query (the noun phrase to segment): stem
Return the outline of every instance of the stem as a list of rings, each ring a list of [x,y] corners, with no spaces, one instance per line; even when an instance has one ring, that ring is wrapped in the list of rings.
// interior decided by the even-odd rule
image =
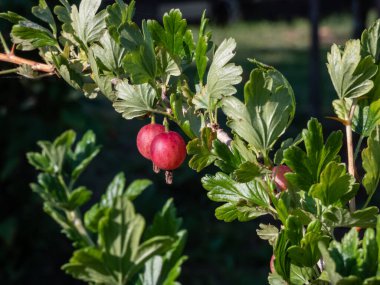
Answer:
[[[18,68],[13,68],[15,69],[2,70],[0,71],[0,75],[4,75],[13,73],[17,73],[18,72]]]
[[[353,146],[353,141],[352,122],[352,118],[354,114],[356,106],[356,99],[353,99],[353,101],[348,117],[346,117],[347,122],[346,129],[346,137],[347,149],[348,167],[348,171],[354,178],[355,176],[355,164]],[[355,212],[356,206],[355,197],[349,201],[349,207],[351,212]]]
[[[354,155],[354,160],[355,162],[360,151],[360,148],[362,144],[364,138],[363,134],[362,136],[361,134],[357,144]]]
[[[75,228],[79,234],[86,242],[89,246],[93,246],[95,245],[88,233],[83,224],[81,215],[78,209],[74,211],[72,211],[68,212],[68,217],[72,224]]]
[[[8,47],[4,38],[1,32],[0,34],[0,39],[4,50],[8,55],[10,52],[9,47]]]
[[[42,63],[27,59],[19,57],[10,52],[11,53],[0,53],[0,61],[5,62],[7,62],[19,65],[23,65],[23,64],[31,66],[32,70],[48,73],[54,73],[55,68],[51,65]]]

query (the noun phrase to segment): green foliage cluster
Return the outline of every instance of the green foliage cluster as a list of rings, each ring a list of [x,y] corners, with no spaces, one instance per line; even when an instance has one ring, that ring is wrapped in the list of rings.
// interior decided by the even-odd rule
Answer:
[[[297,138],[284,140],[276,152],[274,147],[292,122],[295,112],[295,99],[292,87],[279,70],[250,58],[253,68],[244,87],[243,101],[235,97],[236,87],[242,80],[242,68],[231,62],[235,54],[236,42],[230,38],[215,46],[211,40],[212,34],[207,29],[207,18],[202,17],[197,40],[179,10],[172,10],[164,15],[162,23],[155,20],[142,21],[141,27],[133,22],[134,0],[128,5],[120,0],[98,12],[101,1],[81,0],[79,7],[63,0],[54,9],[60,29],[44,0],[40,0],[39,6],[33,9],[32,13],[50,27],[46,28],[12,12],[1,13],[0,16],[14,23],[11,35],[14,43],[22,50],[38,49],[43,59],[69,84],[93,99],[100,93],[108,98],[117,112],[127,119],[162,116],[177,124],[188,137],[187,151],[191,157],[189,166],[198,172],[213,164],[218,168],[218,173],[205,175],[201,181],[210,199],[221,204],[215,211],[216,218],[228,222],[236,220],[246,222],[267,214],[280,222],[282,226],[262,225],[257,234],[273,246],[275,272],[268,277],[271,284],[376,284],[378,257],[371,253],[378,244],[373,230],[367,229],[361,246],[353,230],[339,243],[333,239],[336,228],[375,228],[378,218],[378,207],[369,205],[379,183],[380,73],[378,66],[380,59],[380,20],[363,33],[361,40],[349,40],[344,47],[333,45],[327,59],[327,67],[338,98],[333,103],[337,121],[345,126],[348,163],[343,163],[340,155],[344,137],[341,131],[332,132],[325,140],[322,125],[313,117]],[[150,248],[151,257],[165,248],[171,239],[151,236],[142,243],[130,241],[135,247],[129,249],[129,241],[119,247],[111,246],[116,237],[134,236],[115,220],[132,224],[140,238],[142,230],[140,219],[130,210],[134,192],[114,190],[124,198],[116,198],[111,206],[108,201],[109,191],[88,213],[85,226],[98,234],[98,244],[103,250],[101,256],[80,230],[70,227],[70,215],[65,218],[61,213],[81,205],[90,196],[84,187],[72,190],[71,185],[96,152],[97,148],[68,152],[68,177],[59,178],[66,152],[73,142],[72,135],[68,133],[53,143],[40,143],[44,153],[30,155],[29,160],[45,174],[33,188],[46,200],[46,211],[61,224],[70,238],[74,239],[77,246],[87,246],[63,269],[75,276],[91,282],[95,265],[101,283],[109,283],[109,278],[125,283],[141,269],[145,261],[150,260],[145,266],[147,280],[157,275],[146,271],[157,268],[165,269],[165,258],[142,258],[145,247]],[[286,164],[292,171],[285,175],[288,185],[287,191],[279,191],[274,182],[273,166]],[[362,166],[366,173],[362,180],[357,174],[355,161],[359,155],[364,138],[368,144],[362,152]],[[365,188],[368,196],[366,203],[357,209],[354,200],[361,185]],[[230,135],[221,128],[220,114],[226,117]],[[360,136],[354,152],[353,131]],[[190,66],[196,67],[196,75],[189,75],[187,71]],[[108,270],[106,264],[115,264],[115,269]],[[160,229],[167,227],[163,221]]]
[[[98,202],[82,215],[80,208],[88,202],[91,197],[92,192],[84,186],[76,186],[77,178],[86,168],[99,151],[93,132],[89,131],[74,145],[76,134],[72,131],[67,131],[53,141],[42,141],[38,142],[42,152],[32,152],[27,155],[29,163],[35,167],[40,172],[36,183],[31,184],[32,190],[41,196],[44,202],[44,211],[58,223],[66,235],[73,243],[75,250],[69,262],[62,266],[62,270],[76,278],[94,284],[145,284],[156,285],[161,284],[170,285],[179,284],[176,280],[180,273],[182,263],[188,258],[182,254],[187,235],[185,230],[181,230],[182,220],[176,216],[176,210],[171,200],[167,201],[161,211],[156,214],[152,223],[147,228],[144,217],[136,213],[133,202],[145,189],[151,185],[151,181],[145,179],[137,180],[126,186],[126,179],[123,173],[117,174],[111,182]]]

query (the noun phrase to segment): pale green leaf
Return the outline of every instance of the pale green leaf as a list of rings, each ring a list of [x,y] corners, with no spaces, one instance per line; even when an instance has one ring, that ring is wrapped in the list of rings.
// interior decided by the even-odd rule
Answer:
[[[45,22],[48,23],[53,33],[54,37],[56,37],[57,33],[57,29],[54,18],[49,7],[48,6],[45,0],[39,0],[39,5],[32,8],[32,12],[36,17]]]
[[[122,80],[116,87],[117,100],[113,104],[113,106],[117,112],[121,113],[123,117],[127,119],[131,119],[144,116],[148,114],[154,110],[156,98],[156,92],[151,85],[147,84],[135,85],[128,84],[128,80]]]
[[[250,79],[245,86],[244,93],[245,103],[234,97],[229,97],[224,99],[222,108],[227,117],[229,118],[228,125],[233,131],[247,142],[258,153],[267,154],[277,140],[284,132],[294,117],[295,107],[293,91],[286,79],[279,72],[272,68],[262,66],[258,63],[258,67],[251,72]]]
[[[377,67],[374,63],[374,60],[370,56],[363,58],[361,56],[360,40],[351,40],[346,43],[343,51],[335,44],[332,46],[331,51],[328,55],[328,62],[327,66],[334,88],[337,93],[339,98],[358,98],[368,93],[372,89],[374,85],[371,79],[377,72]]]
[[[233,58],[235,54],[236,43],[234,39],[230,38],[223,41],[216,51],[207,76],[207,84],[204,92],[199,93],[194,97],[193,102],[197,109],[202,109],[213,110],[218,101],[225,96],[230,96],[236,93],[235,85],[241,82],[242,78],[241,76],[242,72],[242,68],[232,63],[227,63]]]

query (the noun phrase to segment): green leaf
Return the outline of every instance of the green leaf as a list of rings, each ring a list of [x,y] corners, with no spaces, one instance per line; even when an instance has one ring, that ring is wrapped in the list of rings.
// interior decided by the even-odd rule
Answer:
[[[117,197],[121,197],[124,193],[125,188],[126,184],[126,180],[125,176],[123,172],[121,172],[116,175],[108,186],[105,192],[102,196],[100,200],[100,205],[104,207],[112,207]]]
[[[366,190],[369,199],[373,196],[378,186],[380,178],[380,127],[377,127],[371,134],[367,141],[367,148],[362,151],[362,159],[363,167],[366,172],[362,181],[363,185]]]
[[[71,192],[68,198],[68,210],[74,210],[82,206],[87,202],[89,201],[92,195],[92,192],[88,189],[85,187],[81,186]]]
[[[79,9],[74,5],[72,6],[71,11],[72,26],[78,38],[82,43],[84,48],[88,47],[90,43],[98,41],[101,37],[106,27],[105,18],[107,14],[105,10],[103,10],[97,14],[96,14],[101,4],[101,0],[82,0],[79,5]]]
[[[322,242],[319,242],[318,246],[325,264],[325,267],[324,267],[328,274],[329,280],[332,284],[337,284],[342,278],[342,277],[337,271],[337,267],[335,262],[333,258],[331,257],[326,245]]]
[[[304,129],[302,133],[302,137],[306,148],[306,152],[297,146],[292,146],[284,152],[284,162],[292,169],[293,173],[287,173],[286,176],[287,181],[298,188],[307,192],[313,184],[318,183],[320,178],[321,173],[329,163],[333,161],[337,162],[341,161],[338,155],[342,145],[342,132],[338,131],[331,133],[325,143],[323,138],[322,125],[314,118],[308,122],[308,129]]]
[[[154,257],[147,261],[145,265],[145,269],[143,275],[140,275],[139,282],[141,282],[137,284],[146,285],[158,285],[159,280],[163,264],[163,258],[160,256],[154,256]]]
[[[149,82],[154,82],[157,74],[157,62],[152,38],[145,21],[144,20],[142,24],[143,36],[143,42],[139,43],[136,43],[136,49],[132,52],[128,54],[124,57],[123,65],[126,71],[130,74],[133,84],[141,84]],[[134,40],[136,39],[135,33],[131,38]],[[136,31],[137,34],[141,32]]]
[[[289,281],[290,273],[290,264],[291,266],[290,260],[288,256],[287,251],[290,245],[290,241],[288,240],[284,231],[281,231],[278,236],[278,238],[274,247],[274,254],[275,256],[274,265],[276,273],[280,275],[285,281]]]
[[[182,18],[182,14],[179,9],[171,9],[169,13],[165,13],[163,17],[163,26],[160,25],[158,21],[154,20],[148,20],[148,26],[154,40],[158,46],[162,46],[174,58],[178,56],[184,55],[184,37],[187,30],[187,21]]]
[[[194,108],[189,106],[185,103],[182,95],[177,93],[173,93],[170,97],[170,103],[172,110],[174,116],[177,123],[183,131],[189,138],[194,139],[200,135],[200,131],[202,122],[200,117],[195,114]]]
[[[91,47],[93,51],[95,58],[99,60],[101,64],[107,71],[112,72],[116,75],[120,75],[123,74],[122,63],[123,58],[126,52],[124,48],[117,43],[110,35],[108,31],[105,31],[101,37],[98,44],[95,44]]]
[[[83,248],[74,252],[73,256],[68,263],[62,266],[62,270],[71,275],[75,278],[86,282],[90,282],[104,284],[115,284],[116,280],[114,279],[102,260],[102,252],[98,249],[91,247],[86,247],[88,248]]]
[[[233,176],[236,181],[244,183],[247,182],[251,181],[258,177],[262,175],[262,170],[257,164],[250,162],[244,162],[246,163],[242,163],[233,173]]]
[[[207,53],[209,45],[209,41],[211,37],[211,33],[206,33],[205,30],[207,26],[208,22],[208,20],[205,16],[205,10],[202,15],[200,27],[198,37],[198,41],[196,45],[195,52],[195,61],[197,69],[197,71],[200,83],[203,84],[204,75],[207,67],[208,60]]]
[[[96,203],[85,213],[84,218],[84,222],[87,229],[94,233],[97,233],[99,228],[99,223],[102,218],[107,214],[108,209],[101,206],[97,203]]]
[[[310,283],[311,280],[315,279],[315,269],[310,267],[303,267],[305,266],[299,267],[297,266],[292,264],[290,268],[290,281],[292,285],[294,285],[314,284],[315,283]],[[318,285],[324,285],[322,284],[318,283],[320,284]]]
[[[99,225],[99,243],[104,249],[103,258],[113,276],[115,276],[119,283],[125,284],[133,278],[135,274],[139,272],[145,262],[155,255],[160,254],[167,250],[172,242],[172,238],[161,236],[156,236],[140,244],[140,240],[145,226],[145,222],[142,216],[135,213],[133,205],[126,197],[116,197],[113,208],[110,208],[106,217],[102,218]]]
[[[241,76],[242,72],[242,68],[232,63],[227,63],[233,58],[235,54],[236,43],[234,39],[231,38],[223,41],[216,51],[207,76],[207,84],[204,94],[203,92],[196,94],[193,100],[193,103],[197,109],[206,109],[210,111],[214,110],[217,102],[225,96],[230,96],[236,93],[235,85],[241,82],[242,78]]]
[[[364,58],[360,56],[361,49],[359,40],[351,40],[347,42],[343,51],[339,49],[338,45],[333,45],[330,52],[327,57],[328,61],[327,67],[334,87],[337,93],[339,98],[358,98],[368,93],[373,88],[374,84],[370,79],[377,73],[377,67],[374,63],[374,61],[370,55]]]
[[[379,211],[377,207],[373,206],[374,207],[369,207],[362,210],[358,210],[352,213],[349,210],[332,206],[326,209],[323,214],[324,223],[330,227],[334,228],[339,227],[355,227],[353,226],[365,228],[370,227],[374,227],[376,223],[377,219],[377,215]]]
[[[274,163],[275,165],[279,165],[283,164],[284,153],[286,149],[287,149],[292,146],[295,146],[302,142],[302,136],[300,133],[295,139],[289,138],[285,140],[282,142],[280,147],[276,152],[274,156]]]
[[[87,54],[88,58],[88,61],[91,67],[92,71],[92,78],[99,89],[101,93],[103,93],[109,100],[113,101],[116,99],[116,95],[112,85],[112,80],[115,78],[113,74],[108,74],[104,75],[99,72],[101,72],[99,68],[98,63],[95,58],[94,54],[92,50],[89,50]]]
[[[364,51],[365,55],[371,55],[374,59],[376,63],[379,63],[380,59],[380,21],[378,20],[363,32],[361,38],[362,50]]]
[[[217,160],[215,161],[215,165],[220,168],[223,172],[227,173],[231,173],[238,169],[241,164],[242,164],[242,160],[241,156],[239,152],[236,148],[232,146],[230,147],[226,144],[218,140],[214,140],[213,143],[212,153],[217,157]]]
[[[22,21],[26,21],[28,20],[24,17],[14,12],[10,11],[6,12],[0,13],[0,18],[4,19],[14,24],[17,24]]]
[[[124,80],[116,85],[116,92],[117,98],[115,102],[114,100],[113,106],[117,112],[122,113],[122,116],[126,119],[131,119],[144,116],[154,111],[157,93],[152,86],[146,83],[141,85],[129,85],[128,80]]]
[[[211,128],[206,127],[202,129],[200,138],[196,138],[191,141],[187,144],[187,153],[192,156],[189,162],[190,167],[198,172],[213,163],[217,157],[211,151],[212,147],[212,143],[216,138],[216,133],[213,132]]]
[[[155,236],[168,236],[175,237],[180,228],[182,224],[182,219],[177,217],[177,212],[173,202],[173,199],[169,199],[165,204],[161,210],[155,216],[152,224],[148,228],[146,233],[145,238],[151,238]]]
[[[135,200],[143,191],[151,185],[152,185],[152,181],[147,179],[139,179],[134,181],[127,187],[127,188],[124,195],[131,201]]]
[[[369,228],[365,231],[362,243],[362,249],[363,249],[360,253],[360,257],[358,260],[358,274],[361,279],[366,279],[364,278],[375,276],[377,272],[378,262],[378,254],[379,248],[377,243],[374,229]]]
[[[358,189],[358,185],[355,185],[355,178],[346,172],[345,164],[339,164],[336,162],[332,161],[325,167],[320,176],[320,182],[315,184],[311,186],[309,193],[312,197],[320,199],[323,205],[327,206],[330,205],[335,205],[335,204],[343,206],[353,197],[354,197]]]
[[[128,4],[122,1],[118,0],[114,4],[107,6],[107,15],[106,19],[107,27],[110,33],[114,39],[118,42],[120,42],[120,28],[131,21],[135,11],[135,1],[133,0]]]
[[[370,136],[371,132],[380,124],[380,99],[374,100],[376,101],[360,100],[357,105],[352,122],[354,131],[359,134],[366,137]]]
[[[73,181],[76,181],[82,172],[87,168],[90,163],[96,156],[100,152],[100,147],[96,143],[96,138],[94,133],[90,130],[85,133],[82,138],[77,144],[74,151],[75,159],[75,163],[71,175]]]
[[[253,219],[259,216],[267,214],[267,208],[270,204],[270,200],[266,188],[267,187],[264,181],[259,180],[255,180],[248,183],[239,183],[235,181],[230,177],[223,173],[218,173],[214,176],[207,175],[202,178],[202,185],[208,192],[208,197],[213,201],[227,203],[216,209],[217,218],[222,219],[228,222],[237,219],[242,221],[246,221],[249,219]]]
[[[46,47],[53,47],[58,46],[58,42],[50,31],[35,23],[28,21],[21,21],[17,23],[19,24],[13,26],[11,33],[12,38],[14,43],[18,45],[23,50],[31,50],[35,48]]]
[[[317,263],[321,256],[317,246],[320,241],[327,243],[331,239],[327,236],[323,236],[321,230],[321,224],[319,220],[316,220],[309,224],[309,225],[305,235],[303,236],[301,242],[300,240],[300,245],[294,245],[288,248],[287,252],[290,258],[295,265],[303,267],[313,267]]]
[[[222,107],[223,111],[229,119],[228,126],[238,135],[242,138],[258,153],[267,154],[277,140],[284,132],[294,117],[295,107],[293,91],[284,77],[276,70],[270,67],[264,67],[260,65],[251,72],[250,79],[246,84],[244,90],[244,97],[245,101],[244,105],[239,99],[232,97],[224,98]]]
[[[57,29],[54,18],[49,7],[48,6],[45,0],[39,0],[39,5],[32,8],[32,12],[36,17],[45,22],[48,23],[53,32],[54,37],[56,37],[57,33]]]

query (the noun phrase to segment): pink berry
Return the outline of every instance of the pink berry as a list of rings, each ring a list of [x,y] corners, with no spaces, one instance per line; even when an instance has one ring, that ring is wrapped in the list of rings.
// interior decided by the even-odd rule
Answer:
[[[151,148],[151,144],[154,138],[159,134],[165,132],[165,130],[164,126],[159,124],[152,123],[142,127],[138,133],[136,141],[137,147],[141,155],[148,159],[151,159],[151,154],[150,150]]]
[[[286,190],[288,188],[287,181],[284,175],[286,173],[291,172],[291,170],[288,166],[284,165],[281,165],[273,167],[272,174],[273,172],[274,181],[278,189],[282,191]]]
[[[150,152],[153,163],[159,168],[165,170],[173,170],[179,167],[184,161],[186,157],[186,146],[185,142],[181,136],[177,133],[173,131],[170,131],[159,134],[153,139]]]

